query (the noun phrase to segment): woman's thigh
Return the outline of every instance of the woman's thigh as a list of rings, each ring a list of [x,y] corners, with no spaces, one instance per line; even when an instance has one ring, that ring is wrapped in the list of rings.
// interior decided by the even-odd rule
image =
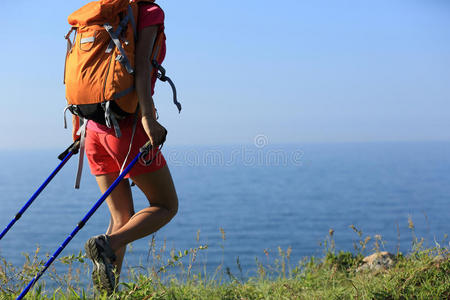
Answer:
[[[153,206],[163,207],[169,210],[171,213],[176,214],[178,207],[178,200],[175,187],[172,178],[170,171],[167,165],[162,168],[156,171],[138,175],[131,178],[136,184],[143,192],[149,201],[150,205]]]
[[[107,204],[112,218],[113,225],[120,227],[127,223],[128,221],[134,213],[133,200],[130,185],[128,180],[122,180],[119,184],[106,199]],[[95,177],[102,193],[105,193],[106,191],[111,185],[118,176],[118,173],[109,173],[111,174],[99,175]]]

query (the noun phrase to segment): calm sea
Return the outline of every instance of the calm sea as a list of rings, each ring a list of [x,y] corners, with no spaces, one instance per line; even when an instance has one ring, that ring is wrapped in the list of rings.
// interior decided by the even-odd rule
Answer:
[[[266,261],[265,249],[270,257],[277,257],[278,246],[285,250],[292,246],[291,262],[295,263],[306,256],[322,256],[324,249],[319,244],[326,239],[329,229],[334,229],[336,249],[351,250],[358,237],[348,226],[353,225],[362,230],[364,235],[382,235],[385,250],[395,252],[398,246],[402,252],[411,249],[412,233],[408,226],[408,217],[415,223],[415,235],[425,238],[426,245],[433,246],[437,243],[448,247],[449,243],[443,238],[450,230],[450,142],[410,143],[374,143],[269,145],[263,136],[255,145],[204,147],[167,147],[163,150],[175,181],[180,201],[179,213],[172,222],[155,235],[158,248],[165,242],[168,248],[183,250],[207,243],[208,247],[199,263],[212,273],[221,263],[235,271],[237,257],[246,275],[256,270],[255,258]],[[77,156],[69,162],[4,239],[0,241],[0,256],[18,266],[24,263],[23,252],[32,252],[39,246],[43,260],[46,253],[53,253],[100,196],[94,179],[86,167],[80,191],[73,190]],[[56,157],[58,150],[35,151],[0,151],[0,158],[0,227],[5,226],[58,163]],[[110,218],[105,204],[67,247],[63,255],[77,253],[89,237],[105,232]],[[129,266],[147,262],[150,237],[133,243],[133,251],[126,257]],[[133,188],[136,210],[147,206],[147,201],[139,190]],[[55,266],[64,273],[64,266],[58,261]],[[224,241],[221,229],[226,233]]]

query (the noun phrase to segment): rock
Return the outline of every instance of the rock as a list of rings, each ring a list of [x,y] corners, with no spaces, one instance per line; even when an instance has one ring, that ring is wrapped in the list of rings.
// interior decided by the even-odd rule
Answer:
[[[440,267],[442,263],[443,263],[450,258],[447,256],[445,256],[441,254],[438,255],[433,258],[433,260],[434,266],[438,268]]]
[[[438,255],[433,258],[433,262],[438,263],[444,262],[446,259],[443,255],[439,254],[441,255]]]
[[[364,264],[357,268],[357,271],[363,271],[367,270],[374,271],[386,270],[394,266],[395,264],[395,256],[392,254],[388,252],[384,251],[385,252],[378,252],[364,258],[363,260]]]

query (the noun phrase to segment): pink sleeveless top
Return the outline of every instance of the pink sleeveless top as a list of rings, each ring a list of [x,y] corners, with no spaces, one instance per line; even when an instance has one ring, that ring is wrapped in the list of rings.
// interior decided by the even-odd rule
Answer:
[[[164,30],[164,21],[165,17],[164,12],[159,6],[150,4],[140,4],[139,7],[139,15],[137,27],[138,32],[147,27],[158,25],[160,30]],[[90,120],[87,125],[87,129],[102,133],[107,133],[114,134],[114,129],[95,122]],[[132,126],[133,123],[132,116],[118,122],[122,126]],[[165,57],[166,51],[166,46],[164,42],[161,52],[161,58],[159,62],[161,64]],[[154,89],[156,81],[156,77],[152,78],[151,85],[151,90],[152,96],[154,93]]]

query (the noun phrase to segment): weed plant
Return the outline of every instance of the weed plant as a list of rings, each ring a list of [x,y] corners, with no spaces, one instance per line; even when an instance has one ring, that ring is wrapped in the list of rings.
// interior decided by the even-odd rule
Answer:
[[[150,266],[127,267],[123,274],[124,278],[117,292],[110,296],[95,293],[91,285],[86,285],[82,279],[90,277],[90,265],[82,252],[61,258],[57,261],[68,266],[68,271],[64,274],[58,274],[54,268],[49,269],[46,279],[56,283],[57,289],[47,289],[45,280],[41,279],[29,293],[27,299],[47,300],[52,299],[249,299],[450,299],[450,257],[448,248],[437,243],[433,248],[423,248],[423,239],[416,238],[414,224],[410,218],[409,225],[412,236],[412,245],[409,253],[403,254],[398,249],[395,258],[396,264],[391,268],[374,271],[357,269],[363,264],[364,255],[378,252],[384,247],[381,235],[365,236],[361,230],[352,225],[350,227],[357,235],[353,252],[335,251],[334,230],[330,229],[327,237],[322,245],[325,253],[323,258],[312,257],[304,258],[298,262],[291,262],[292,248],[283,249],[278,247],[277,257],[270,263],[263,263],[256,259],[256,276],[244,278],[239,258],[236,261],[239,274],[233,274],[222,262],[213,273],[206,273],[206,262],[199,261],[199,256],[208,249],[207,245],[200,244],[200,232],[196,233],[198,247],[179,251],[168,249],[165,242],[159,249],[155,245],[155,238],[151,241],[149,249]],[[20,292],[33,277],[46,261],[38,259],[39,249],[32,255],[25,254],[25,264],[18,268],[0,257],[0,299],[15,299]],[[223,252],[226,238],[225,230],[221,229]],[[268,250],[263,250],[266,256],[271,255]],[[445,235],[443,243],[448,243]]]

